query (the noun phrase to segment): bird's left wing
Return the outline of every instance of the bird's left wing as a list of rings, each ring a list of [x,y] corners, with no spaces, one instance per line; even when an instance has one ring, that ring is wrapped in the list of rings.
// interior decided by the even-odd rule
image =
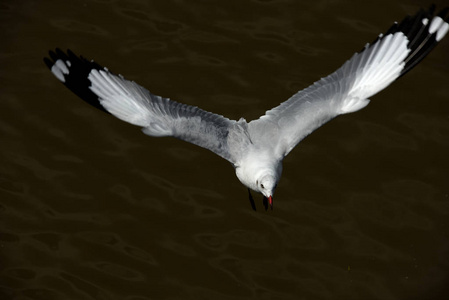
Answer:
[[[132,81],[127,80],[120,75],[116,75],[96,63],[77,56],[69,50],[65,53],[57,48],[55,52],[49,51],[50,58],[44,58],[45,62],[55,76],[71,90],[85,101],[94,106],[126,122],[143,127],[143,132],[151,136],[172,136],[210,150],[232,163],[236,162],[235,154],[230,151],[228,143],[228,136],[238,123],[219,115],[208,112],[197,107],[179,103],[166,98],[154,95],[144,88]]]
[[[281,159],[291,151],[300,141],[317,128],[338,115],[357,111],[366,106],[369,102],[368,98],[382,90],[398,78],[406,73],[424,58],[443,37],[449,29],[448,19],[444,17],[449,12],[447,8],[441,11],[437,16],[433,17],[434,6],[426,11],[421,10],[414,16],[408,16],[400,24],[396,23],[384,34],[379,36],[371,45],[367,44],[361,52],[355,54],[335,72],[294,95],[289,99],[278,106],[266,112],[264,116],[248,123],[251,140],[256,143],[264,143],[263,147],[272,147],[276,155]]]

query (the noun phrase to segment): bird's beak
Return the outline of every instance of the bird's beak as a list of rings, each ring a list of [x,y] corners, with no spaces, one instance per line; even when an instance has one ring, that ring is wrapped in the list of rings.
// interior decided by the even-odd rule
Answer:
[[[273,210],[273,199],[271,195],[270,197],[269,195],[268,200],[271,210]]]

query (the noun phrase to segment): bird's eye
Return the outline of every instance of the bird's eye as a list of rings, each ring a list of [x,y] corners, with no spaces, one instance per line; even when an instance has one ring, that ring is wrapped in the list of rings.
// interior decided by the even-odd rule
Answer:
[[[262,184],[261,183],[261,188],[265,189],[264,188],[264,185]]]

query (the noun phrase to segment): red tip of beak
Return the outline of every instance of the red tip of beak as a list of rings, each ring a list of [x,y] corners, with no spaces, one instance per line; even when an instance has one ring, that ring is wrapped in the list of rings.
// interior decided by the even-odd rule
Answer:
[[[268,201],[271,209],[273,209],[273,200],[272,196],[269,196]]]

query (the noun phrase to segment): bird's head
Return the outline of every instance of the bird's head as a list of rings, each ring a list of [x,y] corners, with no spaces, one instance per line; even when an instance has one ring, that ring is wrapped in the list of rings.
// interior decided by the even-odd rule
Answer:
[[[256,183],[258,190],[258,191],[264,195],[264,197],[268,199],[268,203],[272,209],[273,205],[273,197],[275,189],[276,189],[278,180],[277,181],[276,177],[270,174],[263,174],[257,181],[256,179]]]

